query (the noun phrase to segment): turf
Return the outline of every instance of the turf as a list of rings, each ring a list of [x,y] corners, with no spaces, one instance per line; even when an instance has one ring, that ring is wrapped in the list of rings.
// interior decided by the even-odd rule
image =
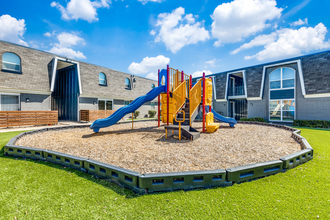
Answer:
[[[223,188],[217,188],[189,191],[179,191],[167,193],[152,194],[140,196],[107,181],[94,178],[82,172],[45,162],[20,159],[3,156],[3,149],[0,153],[0,219],[61,219],[141,219],[275,219],[330,219],[330,131],[313,129],[302,129],[302,134],[309,142],[314,149],[314,159],[307,163],[287,172],[250,182]],[[14,136],[20,132],[0,133],[0,149]]]

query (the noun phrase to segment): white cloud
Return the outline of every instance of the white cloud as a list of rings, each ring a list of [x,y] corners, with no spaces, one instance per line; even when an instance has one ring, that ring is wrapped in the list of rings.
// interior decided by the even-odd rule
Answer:
[[[204,67],[206,70],[209,66],[214,67],[215,67],[217,62],[221,60],[218,60],[215,58],[211,60],[205,62],[206,65]]]
[[[224,3],[220,5],[216,8],[211,16],[213,20],[212,27],[212,36],[218,39],[214,44],[214,46],[219,46],[223,43],[231,43],[235,42],[240,41],[244,38],[255,34],[261,31],[265,28],[271,26],[267,22],[268,20],[272,20],[281,16],[282,8],[276,7],[276,0],[235,0],[228,3]]]
[[[83,53],[79,51],[75,51],[72,49],[70,47],[78,45],[85,45],[85,43],[84,39],[76,35],[74,32],[70,33],[69,33],[64,32],[57,35],[57,40],[58,38],[59,43],[55,43],[53,47],[49,52],[61,55],[66,56],[70,58],[86,59],[86,57]]]
[[[165,0],[137,0],[143,4],[143,5],[148,3],[149,2],[153,2],[160,3]]]
[[[72,19],[76,20],[80,19],[88,21],[90,23],[98,20],[97,15],[97,11],[96,13],[97,8],[103,8],[101,7],[109,8],[109,4],[111,4],[111,0],[104,0],[91,2],[90,0],[71,0],[67,5],[65,9],[60,3],[56,2],[55,1],[51,3],[51,7],[56,7],[60,12],[62,16],[62,19],[67,20],[72,20]]]
[[[213,66],[214,66],[217,61],[215,57],[214,59],[207,61],[205,63],[210,65]]]
[[[324,23],[320,23],[314,27],[302,27],[299,29],[292,29],[288,28],[276,31],[277,36],[275,40],[271,42],[266,43],[263,50],[254,55],[250,56],[246,56],[245,59],[251,59],[255,58],[261,61],[266,60],[272,60],[282,58],[286,58],[300,55],[304,52],[308,52],[313,50],[317,50],[330,48],[330,41],[325,41],[325,36],[327,32],[327,28],[322,24]],[[256,38],[250,42],[249,44],[256,39]]]
[[[151,30],[150,33],[150,35],[154,36],[155,34],[156,36],[156,31],[155,30]]]
[[[26,30],[25,24],[25,20],[21,19],[17,20],[16,18],[12,17],[9,15],[2,15],[0,18],[0,39],[2,40],[9,41],[15,43],[20,44],[24,46],[29,46],[27,42],[26,42],[21,39],[24,39],[23,36]]]
[[[47,32],[43,34],[45,35],[43,36],[51,37],[53,35],[51,33]]]
[[[166,65],[170,63],[170,59],[162,55],[160,55],[156,57],[144,57],[141,63],[138,63],[132,62],[128,68],[128,69],[131,73],[138,74],[145,74],[149,73],[149,75],[152,71],[156,71],[158,69],[162,69],[166,67]]]
[[[56,33],[56,31],[51,31],[53,32],[47,32],[43,34],[44,36],[49,37],[54,36]]]
[[[194,78],[198,77],[202,77],[203,75],[203,71],[205,74],[206,75],[211,75],[212,73],[212,72],[208,70],[204,70],[202,71],[197,71],[192,74],[193,79]]]
[[[200,41],[205,41],[210,38],[209,33],[205,29],[200,22],[195,22],[195,19],[192,14],[185,15],[185,8],[180,7],[169,13],[162,13],[158,15],[157,20],[156,27],[160,27],[160,28],[156,37],[155,42],[161,42],[165,43],[166,48],[174,53],[178,51],[186,45],[192,44],[196,44]]]
[[[258,46],[265,45],[274,42],[277,38],[277,34],[278,33],[274,32],[268,35],[260,35],[256,37],[248,43],[246,43],[241,46],[237,49],[231,52],[231,54],[236,54],[242,50],[247,49],[249,49],[253,47]]]
[[[58,35],[57,38],[59,41],[59,43],[56,43],[55,46],[60,47],[70,47],[82,43],[80,44],[85,45],[85,43],[84,39],[76,35],[74,32],[70,33],[63,32]]]
[[[151,72],[145,77],[147,78],[158,81],[158,74],[153,72]]]
[[[289,25],[291,26],[296,26],[307,25],[308,23],[308,19],[306,18],[303,20],[299,19],[299,20],[294,22]]]
[[[74,51],[73,49],[64,47],[64,48],[53,47],[49,52],[56,54],[62,55],[67,57],[71,58],[86,59],[86,57],[82,52],[78,51]]]

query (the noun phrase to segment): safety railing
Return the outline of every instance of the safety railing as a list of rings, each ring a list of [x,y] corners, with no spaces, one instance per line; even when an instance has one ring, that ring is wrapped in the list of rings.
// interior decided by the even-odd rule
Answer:
[[[187,75],[180,71],[172,68],[169,68],[169,83],[170,91],[172,91],[173,92],[182,82],[187,81],[187,82],[189,86],[189,82],[190,78],[189,75]]]
[[[202,80],[200,79],[189,92],[189,96],[190,110],[190,123],[194,112],[195,112],[201,102],[201,96]]]
[[[244,86],[237,86],[233,87],[229,87],[229,92],[228,96],[238,96],[245,95],[245,91]]]
[[[173,101],[173,119],[177,113],[181,108],[185,102],[186,97],[186,81],[184,81],[174,90],[172,95]]]

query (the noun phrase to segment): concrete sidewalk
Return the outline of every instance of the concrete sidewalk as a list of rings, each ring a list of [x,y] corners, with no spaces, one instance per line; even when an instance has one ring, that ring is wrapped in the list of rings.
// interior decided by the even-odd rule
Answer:
[[[87,122],[89,123],[84,122],[68,121],[59,121],[57,125],[45,126],[28,126],[22,127],[4,128],[0,128],[0,133],[9,132],[19,131],[34,130],[46,128],[63,127],[63,126],[78,125],[90,125],[93,123],[91,122]]]

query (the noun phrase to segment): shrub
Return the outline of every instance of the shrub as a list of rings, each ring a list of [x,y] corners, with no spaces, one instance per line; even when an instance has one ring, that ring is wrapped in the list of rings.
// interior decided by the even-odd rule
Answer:
[[[254,117],[256,118],[240,118],[240,121],[247,121],[262,122],[267,122],[264,118],[258,117]]]
[[[294,120],[293,125],[294,126],[303,127],[320,128],[330,128],[330,121],[320,120]]]
[[[135,111],[134,113],[134,117],[135,119],[139,116],[140,112],[141,111]]]
[[[149,118],[153,118],[156,114],[156,111],[154,110],[149,110],[148,113],[149,114]]]

